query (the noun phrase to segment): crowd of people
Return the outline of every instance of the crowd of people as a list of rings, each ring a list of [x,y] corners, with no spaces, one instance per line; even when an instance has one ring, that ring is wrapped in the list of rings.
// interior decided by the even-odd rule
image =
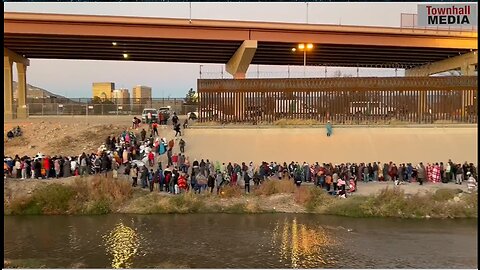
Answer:
[[[34,157],[4,157],[4,175],[21,179],[44,179],[101,174],[112,173],[114,178],[128,178],[134,187],[139,185],[143,188],[176,194],[191,190],[196,193],[220,191],[225,185],[239,185],[244,187],[246,193],[250,193],[250,184],[259,185],[267,179],[283,179],[293,181],[298,187],[303,183],[311,183],[335,195],[344,196],[357,190],[357,182],[391,181],[397,185],[409,182],[425,183],[454,182],[461,185],[467,179],[469,188],[476,189],[477,169],[472,163],[457,164],[450,160],[446,163],[440,162],[414,165],[410,163],[403,164],[372,162],[374,163],[347,163],[337,164],[316,162],[312,164],[291,161],[290,163],[264,162],[257,164],[251,162],[231,163],[212,162],[208,159],[194,160],[190,162],[189,157],[185,155],[186,141],[181,137],[179,120],[172,122],[172,128],[176,133],[170,141],[160,136],[157,123],[150,123],[140,131],[139,137],[134,131],[141,128],[137,120],[131,129],[125,130],[117,136],[108,136],[103,144],[93,153],[76,156],[47,156],[39,153]],[[179,152],[173,149],[178,142]],[[166,133],[169,129],[161,129]]]

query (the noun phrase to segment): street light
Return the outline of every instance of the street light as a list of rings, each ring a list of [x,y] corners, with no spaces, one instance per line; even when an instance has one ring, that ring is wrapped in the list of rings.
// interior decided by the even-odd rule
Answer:
[[[308,50],[312,50],[314,46],[310,43],[306,44],[302,43],[297,45],[298,49],[299,50],[303,51],[304,55],[304,78],[306,75],[306,58],[307,52]],[[293,47],[295,48],[292,48],[292,52],[296,52],[297,48]]]

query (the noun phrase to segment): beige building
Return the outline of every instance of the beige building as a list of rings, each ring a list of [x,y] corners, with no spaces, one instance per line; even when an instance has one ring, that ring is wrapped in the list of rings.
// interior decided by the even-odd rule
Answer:
[[[133,103],[136,104],[144,104],[151,103],[152,95],[152,88],[147,86],[138,85],[133,88],[132,95]]]
[[[118,105],[122,105],[118,107],[121,108],[124,110],[130,110],[130,97],[129,90],[127,89],[117,89],[112,92],[112,102]]]
[[[93,98],[98,97],[103,100],[111,100],[112,98],[112,92],[114,91],[115,87],[115,83],[111,82],[96,82],[98,83],[93,83],[92,88],[92,96]]]

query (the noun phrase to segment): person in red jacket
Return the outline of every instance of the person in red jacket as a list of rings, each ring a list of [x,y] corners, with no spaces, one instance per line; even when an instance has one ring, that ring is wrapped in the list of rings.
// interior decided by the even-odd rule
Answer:
[[[178,154],[174,154],[172,157],[172,162],[175,167],[177,167],[178,163]]]
[[[153,134],[154,136],[158,136],[158,125],[155,121],[152,125],[153,130]]]
[[[237,177],[238,179],[237,173],[233,173],[231,176],[231,180],[230,184],[233,186],[236,186],[237,184]]]
[[[51,170],[50,163],[50,157],[48,156],[43,159],[43,167],[45,170],[45,178],[47,179],[49,178],[50,168]]]
[[[186,192],[187,190],[187,182],[184,175],[182,174],[181,174],[178,179],[178,186],[181,193]]]
[[[149,164],[150,166],[154,166],[154,154],[152,150],[150,153],[149,151],[148,158]]]

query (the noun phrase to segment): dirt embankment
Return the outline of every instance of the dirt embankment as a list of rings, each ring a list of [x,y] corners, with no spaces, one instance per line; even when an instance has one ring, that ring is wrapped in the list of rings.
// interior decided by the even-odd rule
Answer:
[[[33,156],[39,152],[49,155],[73,155],[77,156],[83,152],[91,152],[96,151],[109,135],[117,137],[123,130],[129,127],[129,121],[124,116],[121,120],[114,117],[101,117],[97,118],[93,117],[87,119],[79,117],[62,117],[50,118],[47,117],[43,118],[32,118],[22,121],[18,120],[4,123],[4,133],[16,126],[20,126],[23,132],[23,136],[15,138],[10,141],[5,141],[4,146],[4,154],[7,156],[24,155]]]

